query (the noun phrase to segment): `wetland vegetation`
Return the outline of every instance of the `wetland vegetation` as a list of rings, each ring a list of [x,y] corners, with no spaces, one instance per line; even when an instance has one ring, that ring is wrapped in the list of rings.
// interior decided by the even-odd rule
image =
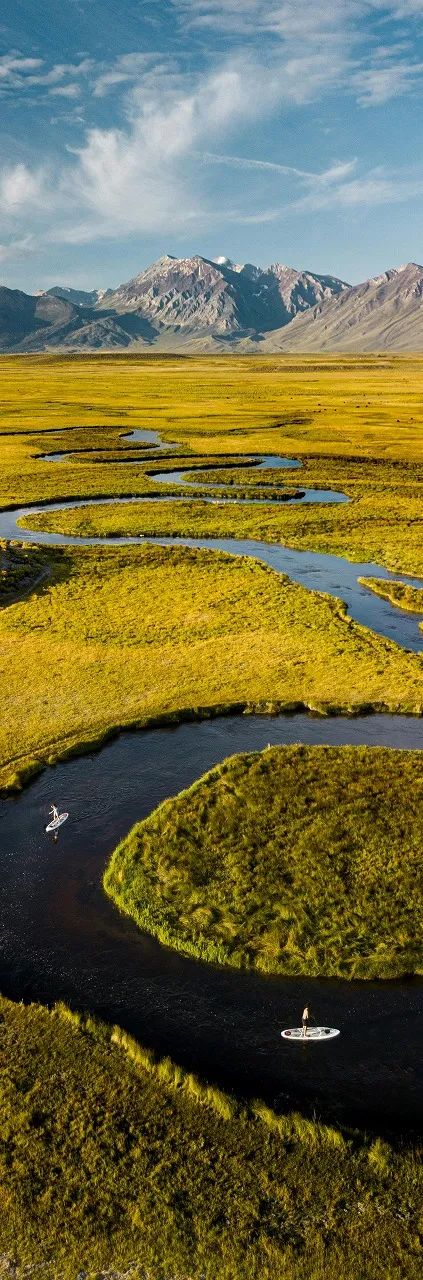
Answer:
[[[140,1276],[218,1280],[320,1280],[416,1280],[420,1278],[419,1221],[422,1187],[422,1168],[418,1149],[395,1149],[385,1141],[340,1132],[297,1115],[278,1116],[260,1102],[244,1105],[197,1080],[167,1059],[157,1062],[125,1033],[82,1018],[59,1005],[52,1012],[37,1006],[16,1005],[2,999],[0,1003],[1,1076],[0,1111],[1,1207],[0,1252],[18,1263],[17,1276],[35,1274],[55,1280],[73,1280],[82,1272],[94,1280],[103,1268],[124,1269],[138,1261]]]
[[[0,1252],[51,1280],[73,1280],[82,1267],[93,1280],[99,1269],[140,1263],[141,1280],[241,1280],[416,1280],[420,1275],[418,1224],[420,1166],[416,1152],[328,1129],[298,1116],[278,1117],[260,1102],[248,1108],[143,1051],[124,1034],[58,1010],[2,1002],[0,1024],[2,1046]],[[2,357],[2,420],[0,434],[0,504],[3,508],[83,497],[89,506],[76,512],[41,512],[36,526],[99,534],[138,533],[249,537],[376,562],[399,572],[423,575],[421,524],[423,358],[416,356],[194,358],[60,356]],[[308,591],[247,558],[182,548],[124,547],[27,549],[10,544],[0,547],[0,624],[1,672],[0,789],[16,788],[46,764],[97,744],[117,729],[234,709],[279,709],[423,711],[422,660],[351,621],[340,601]],[[160,862],[142,865],[142,829],[131,836],[108,870],[108,891],[144,925],[195,954],[265,970],[386,976],[418,969],[414,820],[421,823],[421,793],[415,757],[392,752],[313,752],[299,748],[229,763],[145,823],[152,859],[165,816],[167,845]],[[158,487],[151,472],[181,465],[207,464],[183,503],[89,508],[92,497],[172,494],[172,485]],[[276,505],[272,499],[298,487],[334,488],[347,494],[350,503],[337,507]],[[201,480],[224,486],[220,493],[270,497],[265,507],[211,507],[201,503]],[[246,462],[259,452],[300,458],[302,472],[257,473]],[[174,458],[128,442],[124,434],[147,426],[173,446]],[[392,602],[415,608],[413,591],[382,583]],[[234,824],[241,804],[247,840],[242,848]],[[57,466],[39,456],[64,450],[70,455]],[[173,877],[172,857],[184,862],[184,876]],[[283,815],[280,803],[284,786],[290,801]],[[280,784],[271,801],[272,768]],[[151,917],[144,917],[147,879]],[[128,856],[128,882],[118,878]]]
[[[263,452],[287,454],[301,459],[300,485],[345,490],[351,502],[340,506],[209,507],[187,492],[185,502],[96,507],[31,517],[31,525],[81,533],[130,533],[249,537],[346,555],[355,560],[370,556],[394,569],[423,574],[419,488],[423,474],[423,447],[419,416],[423,379],[423,361],[419,357],[301,358],[156,359],[112,356],[43,356],[2,358],[4,412],[0,437],[0,502],[8,506],[68,498],[173,492],[171,486],[159,487],[150,472],[176,465],[167,455],[147,461],[145,444],[136,448],[140,461],[123,468],[118,462],[134,455],[134,445],[122,437],[136,427],[152,427],[185,458],[185,464],[209,462],[211,470],[198,477],[225,484],[224,492],[276,495],[292,489],[293,474],[221,468],[213,470],[213,463]],[[114,728],[208,709],[304,706],[326,711],[374,708],[420,712],[422,708],[421,658],[406,653],[350,620],[342,604],[304,589],[241,557],[235,563],[213,553],[177,549],[109,548],[48,551],[52,571],[28,598],[12,606],[9,585],[0,620],[5,696],[0,749],[0,788],[16,785],[49,759],[100,740]],[[38,454],[62,449],[77,450],[58,465],[40,460]],[[22,552],[35,565],[41,551]]]
[[[105,888],[119,907],[165,943],[207,960],[276,973],[365,978],[388,978],[423,971],[421,842],[423,830],[423,786],[420,754],[373,748],[292,746],[232,757],[134,828],[112,856],[104,877]]]
[[[0,787],[17,787],[37,769],[80,748],[90,749],[117,727],[139,726],[232,708],[271,711],[308,707],[323,712],[383,709],[420,713],[423,706],[422,659],[373,634],[348,617],[342,604],[326,595],[312,593],[251,559],[209,551],[148,546],[48,549],[50,576],[27,597],[0,610],[0,642],[2,654],[2,716],[0,730]]]

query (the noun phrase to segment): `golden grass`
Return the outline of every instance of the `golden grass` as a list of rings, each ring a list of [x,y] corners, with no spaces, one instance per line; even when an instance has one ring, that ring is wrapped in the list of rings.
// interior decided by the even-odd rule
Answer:
[[[216,434],[219,439],[219,452],[250,452],[256,434],[254,449],[276,452],[284,447],[319,454],[374,456],[423,460],[421,413],[423,386],[423,359],[419,356],[354,356],[202,357],[183,359],[108,355],[95,356],[4,356],[1,360],[3,408],[2,430],[29,431],[76,426],[132,428],[138,426],[159,427],[167,438],[180,440],[196,451],[215,452]]]
[[[286,545],[295,548],[339,555],[353,561],[381,563],[389,569],[423,576],[421,500],[417,491],[393,494],[391,490],[382,493],[372,490],[354,498],[349,504],[321,506],[268,503],[264,506],[243,505],[210,505],[191,498],[172,504],[163,502],[91,506],[60,512],[44,512],[21,521],[22,527],[85,536],[135,536],[140,535],[247,538]],[[393,498],[396,503],[396,512],[392,514]]]
[[[2,432],[11,431],[16,435],[0,434],[0,504],[7,505],[78,496],[146,494],[159,491],[147,474],[152,465],[142,461],[144,450],[119,438],[134,427],[155,428],[182,453],[196,460],[259,451],[302,457],[303,471],[268,476],[245,472],[238,476],[246,490],[251,483],[262,491],[267,480],[279,488],[293,485],[324,486],[344,491],[353,499],[348,507],[279,508],[270,514],[254,511],[221,515],[219,528],[241,535],[287,541],[289,545],[344,554],[359,560],[376,560],[394,569],[423,572],[420,493],[423,476],[423,436],[420,411],[423,388],[423,359],[419,357],[321,357],[151,359],[146,357],[108,355],[97,357],[3,357],[1,362],[3,402]],[[70,449],[87,450],[57,465],[33,460],[36,453]],[[135,456],[142,460],[129,467],[113,466],[113,458]],[[236,483],[236,472],[222,472],[215,478]],[[173,466],[164,454],[160,467]]]
[[[354,710],[369,706],[421,713],[423,703],[422,660],[375,636],[345,616],[344,608],[330,597],[309,592],[254,561],[207,551],[142,546],[51,552],[52,578],[30,597],[0,611],[0,642],[2,657],[2,712],[0,732],[0,786],[14,785],[36,763],[56,758],[66,749],[102,736],[114,726],[124,726],[203,707],[222,708],[238,704],[272,708],[300,703],[312,708]]]
[[[3,411],[0,439],[0,501],[7,505],[78,496],[163,493],[148,474],[153,468],[142,450],[119,438],[136,426],[155,428],[190,460],[223,461],[221,454],[249,454],[257,450],[303,457],[303,471],[270,474],[240,471],[241,492],[321,485],[347,491],[352,501],[344,506],[209,507],[190,498],[186,503],[108,507],[66,514],[42,513],[38,525],[95,532],[185,533],[257,538],[384,563],[397,570],[423,573],[419,488],[423,474],[423,438],[420,421],[423,380],[423,358],[405,357],[163,359],[114,355],[95,357],[5,357],[1,360]],[[206,553],[133,548],[51,553],[54,581],[33,597],[1,611],[2,680],[1,781],[3,785],[60,750],[103,736],[110,728],[205,706],[287,704],[358,709],[364,705],[419,711],[422,705],[421,661],[350,622],[340,605],[280,579],[261,566]],[[57,464],[35,461],[35,454],[65,449],[87,450]],[[210,473],[231,492],[236,474],[227,469]],[[145,460],[128,467],[115,466],[115,458],[135,455]],[[155,469],[176,465],[164,454]]]
[[[421,1191],[421,1153],[417,1145],[396,1149],[387,1142],[356,1133],[352,1136],[296,1113],[278,1115],[260,1099],[245,1106],[166,1059],[155,1061],[151,1052],[123,1031],[77,1015],[61,1005],[50,1011],[34,1004],[27,1007],[0,998],[1,1085],[0,1094],[0,1231],[0,1274],[20,1280],[75,1280],[78,1275],[94,1280],[133,1275],[134,1280],[280,1280],[381,1280],[421,1280],[418,1225]]]

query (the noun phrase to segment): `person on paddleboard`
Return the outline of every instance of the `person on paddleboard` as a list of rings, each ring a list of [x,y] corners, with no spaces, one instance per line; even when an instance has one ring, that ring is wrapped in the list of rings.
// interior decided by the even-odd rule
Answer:
[[[57,821],[59,817],[59,812],[57,808],[54,804],[52,804],[49,811],[52,817],[52,821]]]
[[[302,1018],[302,1027],[303,1035],[306,1036],[307,1034],[308,1025],[310,1017],[309,1009],[307,1005],[306,1005],[303,1011]]]

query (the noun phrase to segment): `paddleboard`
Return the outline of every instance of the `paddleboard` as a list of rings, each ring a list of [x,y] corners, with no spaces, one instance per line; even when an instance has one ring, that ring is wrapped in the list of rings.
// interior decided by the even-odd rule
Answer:
[[[307,1032],[305,1035],[302,1027],[291,1028],[282,1030],[281,1035],[285,1040],[300,1041],[322,1041],[332,1039],[336,1037],[340,1034],[339,1030],[334,1028],[313,1026],[307,1028]]]
[[[68,818],[69,816],[68,812],[64,812],[59,815],[57,819],[52,820],[45,828],[47,834],[55,831],[59,829]]]

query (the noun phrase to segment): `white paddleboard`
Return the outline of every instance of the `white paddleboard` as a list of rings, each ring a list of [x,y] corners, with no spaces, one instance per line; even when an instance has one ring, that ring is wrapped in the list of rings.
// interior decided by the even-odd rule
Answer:
[[[57,819],[53,819],[45,828],[47,834],[55,831],[59,829],[68,818],[69,816],[68,812],[64,812],[59,815]]]
[[[328,1040],[336,1037],[341,1033],[338,1029],[326,1027],[314,1027],[308,1027],[305,1035],[304,1030],[301,1026],[282,1030],[281,1037],[287,1040],[307,1042],[311,1041],[315,1042]]]

